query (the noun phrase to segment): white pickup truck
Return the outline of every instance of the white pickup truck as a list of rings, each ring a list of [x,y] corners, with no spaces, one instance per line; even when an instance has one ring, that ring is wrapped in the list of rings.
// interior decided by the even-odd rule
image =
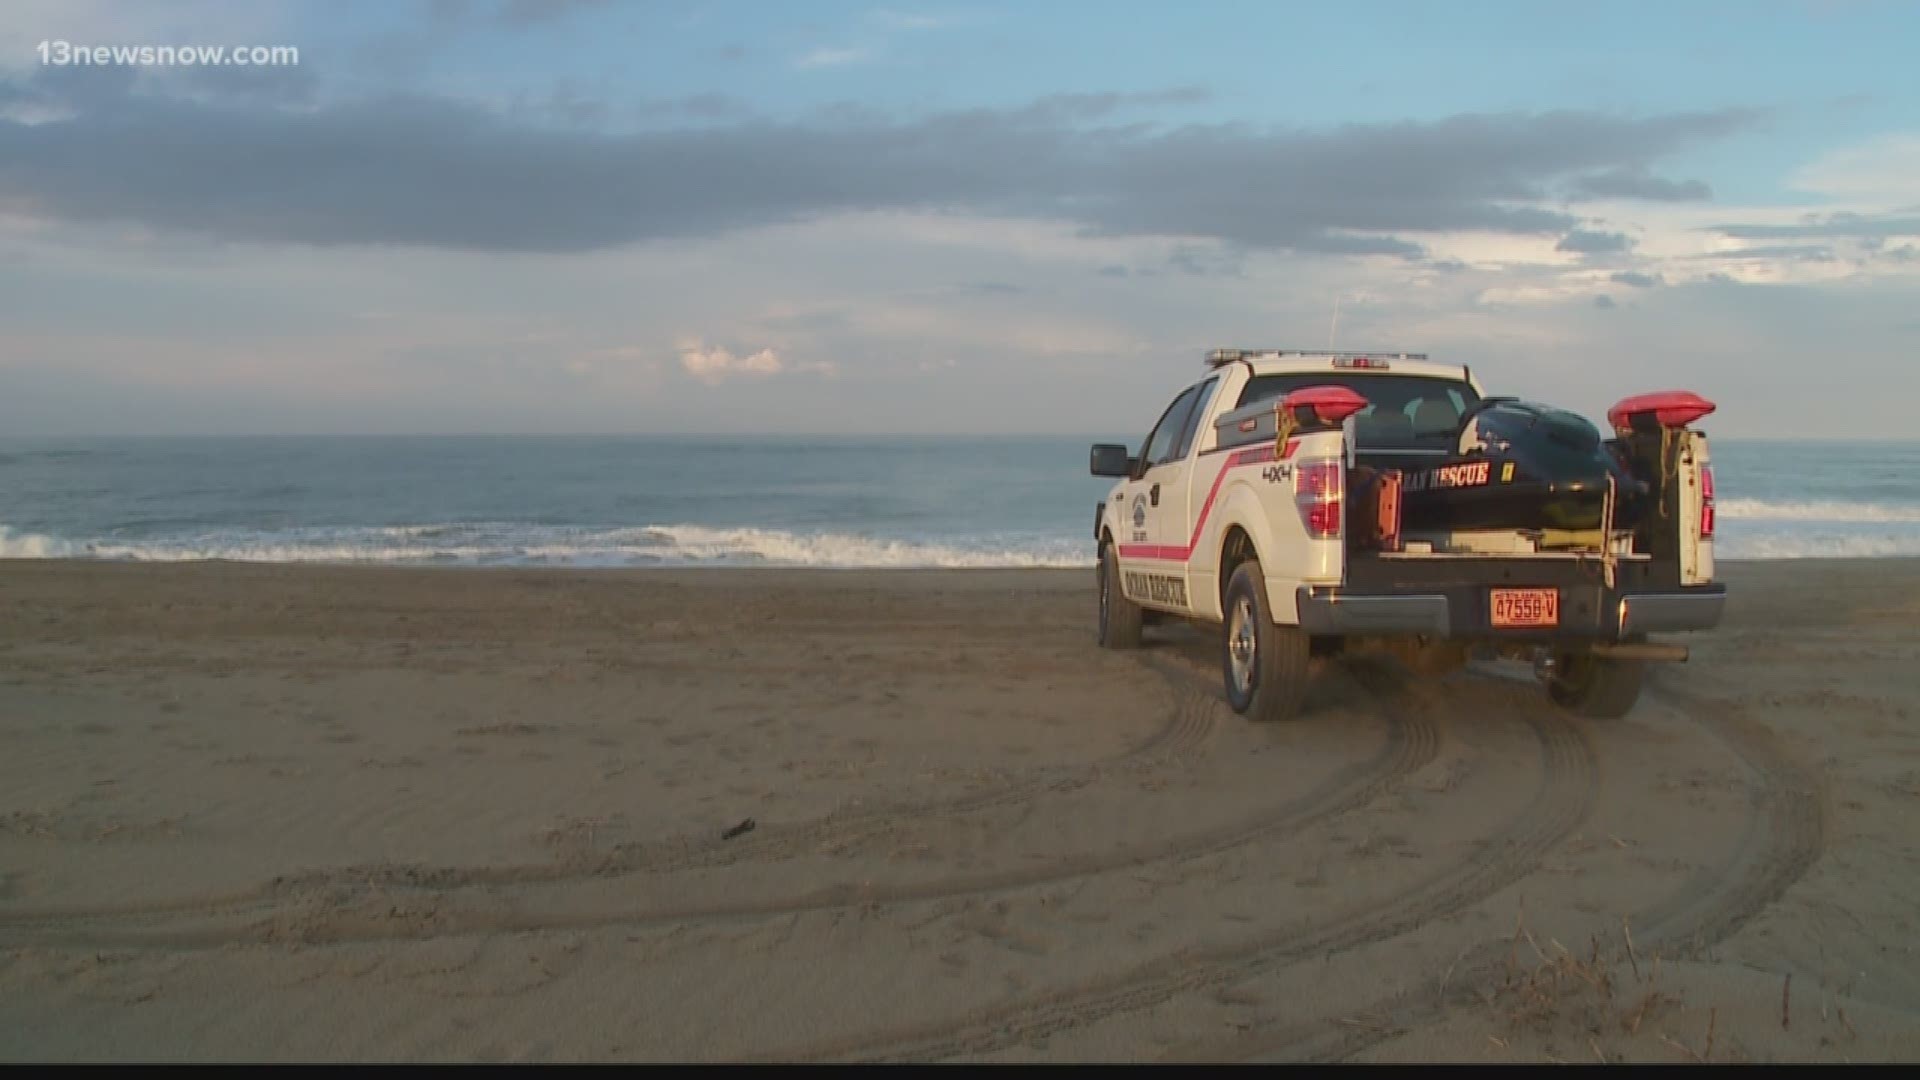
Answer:
[[[1684,646],[1647,641],[1648,633],[1707,629],[1719,623],[1725,587],[1713,581],[1714,484],[1705,435],[1689,426],[1715,406],[1680,390],[1629,398],[1609,411],[1612,439],[1574,413],[1485,394],[1466,367],[1431,363],[1421,354],[1219,349],[1209,354],[1206,376],[1177,393],[1135,456],[1123,445],[1094,445],[1090,471],[1119,479],[1094,515],[1099,565],[1099,643],[1112,649],[1136,647],[1145,623],[1172,616],[1219,628],[1225,693],[1236,711],[1263,720],[1292,716],[1303,700],[1310,656],[1370,648],[1393,650],[1424,671],[1445,670],[1475,655],[1531,660],[1553,700],[1581,716],[1618,717],[1634,706],[1647,661],[1685,660]]]

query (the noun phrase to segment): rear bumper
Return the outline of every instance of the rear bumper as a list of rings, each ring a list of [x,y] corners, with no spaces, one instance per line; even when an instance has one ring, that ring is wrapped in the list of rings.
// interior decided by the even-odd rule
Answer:
[[[1301,586],[1296,595],[1300,627],[1315,635],[1418,635],[1436,638],[1529,641],[1553,641],[1571,638],[1617,641],[1648,633],[1710,629],[1720,623],[1725,603],[1725,586],[1719,583],[1652,590],[1609,589],[1602,585],[1560,585],[1560,624],[1552,628],[1505,629],[1491,626],[1490,583],[1439,583],[1402,591],[1355,590],[1343,587]]]
[[[1700,630],[1714,627],[1722,620],[1726,596],[1724,585],[1714,584],[1677,592],[1631,594],[1621,597],[1620,635],[1624,637],[1647,632]]]

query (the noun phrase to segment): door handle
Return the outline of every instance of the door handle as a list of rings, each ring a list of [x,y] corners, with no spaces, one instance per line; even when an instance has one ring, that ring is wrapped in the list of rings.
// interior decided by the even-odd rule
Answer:
[[[1159,503],[1160,491],[1160,485],[1157,483],[1150,488],[1150,498],[1152,506],[1157,507]]]

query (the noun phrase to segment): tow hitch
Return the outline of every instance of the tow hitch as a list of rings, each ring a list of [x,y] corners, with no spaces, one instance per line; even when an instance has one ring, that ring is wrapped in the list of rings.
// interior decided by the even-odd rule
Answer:
[[[1624,642],[1594,642],[1571,655],[1588,655],[1608,660],[1658,662],[1686,662],[1689,658],[1688,646],[1666,643]],[[1534,650],[1533,668],[1536,678],[1543,683],[1551,683],[1560,671],[1563,654],[1545,647]]]
[[[1588,651],[1597,656],[1608,659],[1659,662],[1686,662],[1690,656],[1688,646],[1668,643],[1628,642],[1599,642],[1592,645]]]

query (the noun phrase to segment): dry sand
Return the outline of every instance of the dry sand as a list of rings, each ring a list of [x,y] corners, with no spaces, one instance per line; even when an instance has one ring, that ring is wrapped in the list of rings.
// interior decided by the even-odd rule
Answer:
[[[1585,724],[1554,713],[1525,672],[1496,666],[1425,679],[1383,662],[1320,668],[1306,718],[1279,726],[1249,725],[1221,703],[1211,639],[1183,627],[1150,630],[1150,648],[1123,656],[1093,647],[1091,572],[517,572],[0,562],[0,1059],[1018,1059],[1879,1060],[1920,1058],[1920,863],[1913,838],[1920,801],[1920,561],[1734,564],[1728,625],[1696,638],[1693,662],[1659,669],[1639,707],[1624,721]]]

